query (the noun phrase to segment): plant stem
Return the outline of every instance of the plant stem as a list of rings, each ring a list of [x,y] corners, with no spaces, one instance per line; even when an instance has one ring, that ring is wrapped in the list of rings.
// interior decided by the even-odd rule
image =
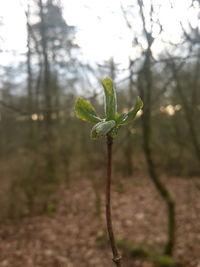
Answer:
[[[116,265],[117,267],[121,267],[121,257],[117,249],[112,224],[111,205],[111,186],[112,166],[112,149],[113,139],[111,136],[107,135],[107,172],[106,191],[106,215],[107,229],[110,241],[110,243],[113,255],[113,261]]]

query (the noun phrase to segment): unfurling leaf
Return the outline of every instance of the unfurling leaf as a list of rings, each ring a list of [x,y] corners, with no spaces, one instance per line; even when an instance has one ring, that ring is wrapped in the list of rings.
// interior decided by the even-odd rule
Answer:
[[[95,139],[99,137],[107,134],[115,127],[116,123],[114,120],[109,120],[111,121],[102,121],[98,123],[92,128],[91,133],[91,137]]]
[[[114,121],[117,108],[116,95],[115,90],[113,85],[113,81],[109,78],[105,78],[102,80],[102,84],[104,88],[105,100],[105,108],[106,120],[108,121],[113,119]]]
[[[123,114],[117,118],[117,123],[118,125],[122,125],[127,124],[135,119],[137,113],[141,108],[142,110],[143,104],[143,103],[139,96],[133,108],[127,113]]]
[[[108,135],[111,137],[115,137],[117,134],[120,127],[134,120],[138,111],[143,107],[143,101],[138,97],[136,102],[132,109],[128,112],[120,115],[117,111],[117,103],[115,90],[113,85],[113,81],[109,78],[104,78],[102,81],[102,86],[103,84],[105,99],[104,97],[105,107],[105,115],[106,115],[104,119],[99,118],[93,106],[82,98],[77,99],[75,105],[75,113],[77,117],[83,120],[91,122],[96,123],[91,132],[91,137],[96,138],[104,135]]]
[[[75,113],[78,118],[83,120],[88,121],[95,123],[97,123],[101,121],[101,120],[97,115],[93,106],[89,103],[83,99],[82,98],[78,98],[76,101],[75,106]]]

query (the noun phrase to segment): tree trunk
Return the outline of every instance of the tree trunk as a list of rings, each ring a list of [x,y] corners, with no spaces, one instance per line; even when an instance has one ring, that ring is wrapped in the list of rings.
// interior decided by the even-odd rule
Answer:
[[[138,86],[140,93],[141,97],[144,102],[144,106],[142,118],[143,140],[143,146],[146,160],[149,174],[151,179],[160,195],[166,203],[168,212],[168,238],[165,249],[165,254],[172,255],[173,250],[175,242],[175,204],[169,192],[166,187],[159,178],[156,169],[153,159],[152,155],[151,142],[151,97],[153,86],[152,82],[151,63],[151,52],[150,47],[146,52],[146,56],[143,68],[141,71],[138,81],[139,82]]]

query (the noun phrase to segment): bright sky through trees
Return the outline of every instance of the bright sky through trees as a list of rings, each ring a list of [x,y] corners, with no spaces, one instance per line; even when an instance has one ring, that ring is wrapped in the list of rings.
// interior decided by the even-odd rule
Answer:
[[[125,62],[129,55],[135,56],[137,52],[134,47],[134,51],[131,43],[133,36],[132,32],[127,27],[121,8],[121,2],[125,9],[128,4],[132,5],[136,4],[135,13],[138,14],[137,6],[137,2],[133,0],[122,1],[118,0],[103,0],[99,1],[95,0],[64,0],[62,4],[64,8],[63,13],[68,24],[77,26],[77,43],[82,49],[83,59],[91,61],[102,61],[114,57],[116,62]],[[6,65],[16,60],[17,55],[26,51],[26,24],[24,10],[27,4],[27,0],[7,0],[0,3],[0,17],[3,24],[0,28],[0,47],[3,53],[0,53],[0,59],[2,64]],[[163,39],[165,42],[165,46],[168,41],[175,42],[179,42],[181,33],[180,20],[184,24],[189,20],[192,24],[196,23],[198,10],[188,9],[191,3],[189,0],[177,0],[172,1],[154,0],[153,2],[158,11],[158,16],[164,30],[162,35],[156,41],[153,48],[156,54],[160,53],[163,48]],[[134,18],[134,31],[140,34],[141,30],[141,21],[137,14]],[[148,7],[149,0],[144,2]],[[147,12],[147,20],[148,18],[148,10]],[[155,33],[156,36],[156,28]]]

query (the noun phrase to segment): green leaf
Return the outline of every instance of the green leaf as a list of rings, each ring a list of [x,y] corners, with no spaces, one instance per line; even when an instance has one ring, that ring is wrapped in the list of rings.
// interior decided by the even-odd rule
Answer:
[[[89,103],[83,99],[82,98],[78,98],[76,101],[75,106],[75,113],[78,118],[83,120],[91,122],[96,123],[100,122],[101,120],[97,115],[93,106]]]
[[[133,108],[127,113],[123,114],[119,117],[118,117],[116,122],[117,122],[118,125],[122,125],[127,124],[135,119],[137,113],[141,108],[142,110],[143,104],[143,103],[139,96]]]
[[[109,78],[105,78],[102,80],[102,84],[104,88],[105,100],[105,108],[106,120],[114,120],[115,118],[115,114],[117,109],[117,105],[115,89],[114,90],[113,81]]]
[[[91,133],[91,137],[95,139],[99,137],[107,134],[115,127],[116,123],[114,120],[109,120],[111,121],[102,121],[98,123],[92,128]]]

